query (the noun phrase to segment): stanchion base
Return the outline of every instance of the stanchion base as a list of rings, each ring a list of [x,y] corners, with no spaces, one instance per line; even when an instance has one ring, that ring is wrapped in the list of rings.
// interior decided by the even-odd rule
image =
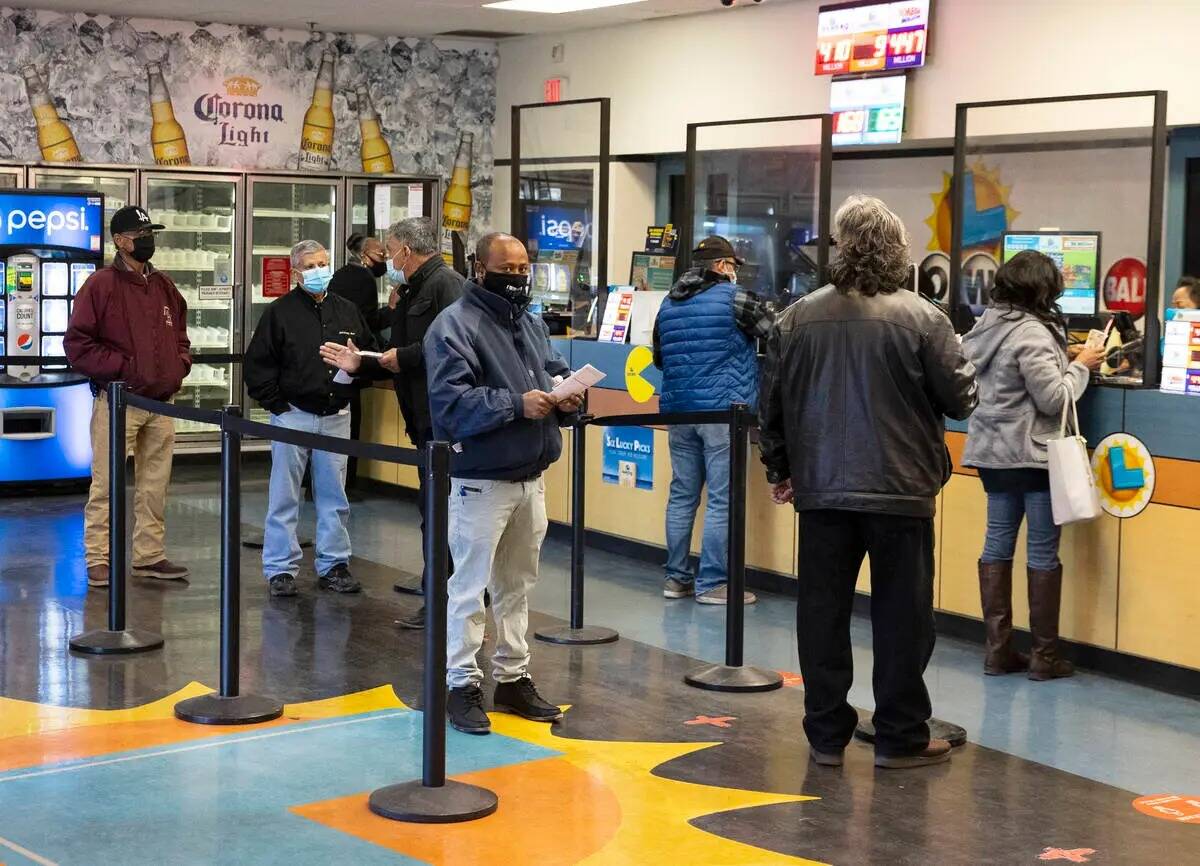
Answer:
[[[619,632],[606,627],[588,626],[577,629],[566,626],[559,626],[536,630],[535,637],[544,642],[563,645],[595,645],[611,643],[619,640]]]
[[[161,648],[164,644],[164,638],[157,633],[140,629],[128,629],[121,631],[112,631],[100,629],[78,635],[70,639],[69,646],[71,650],[83,653],[99,655],[118,654],[130,654],[150,651]]]
[[[449,780],[441,787],[425,787],[419,779],[382,788],[371,793],[368,805],[372,812],[385,818],[402,822],[435,824],[467,822],[491,815],[497,810],[498,802],[496,794],[485,788]]]
[[[953,748],[964,746],[967,741],[966,728],[934,718],[929,720],[930,734],[932,738],[947,740]],[[864,742],[875,743],[875,729],[873,723],[869,720],[861,720],[857,726],[854,734],[856,738]]]
[[[266,697],[255,695],[241,695],[233,697],[223,697],[215,693],[182,700],[174,706],[174,714],[179,720],[202,725],[244,725],[260,723],[273,720],[281,716],[283,709],[282,703]]]
[[[779,673],[750,666],[707,665],[684,676],[685,684],[702,689],[723,692],[763,692],[782,688],[783,678]]]
[[[398,581],[392,586],[395,592],[419,596],[423,595],[422,580],[418,577],[410,581]]]

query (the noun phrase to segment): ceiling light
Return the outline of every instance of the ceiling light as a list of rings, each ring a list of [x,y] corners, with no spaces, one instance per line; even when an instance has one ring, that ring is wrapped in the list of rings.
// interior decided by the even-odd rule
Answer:
[[[492,2],[483,4],[484,8],[496,9],[508,11],[527,12],[557,14],[582,11],[645,2],[645,0],[500,0],[500,2]]]

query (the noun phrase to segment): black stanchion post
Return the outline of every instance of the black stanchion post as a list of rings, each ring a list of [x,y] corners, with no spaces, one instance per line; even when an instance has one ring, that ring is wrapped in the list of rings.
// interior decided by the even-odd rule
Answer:
[[[282,703],[263,696],[240,694],[240,530],[241,526],[240,497],[241,434],[223,427],[221,434],[221,548],[220,625],[220,668],[218,692],[181,701],[174,708],[175,716],[183,721],[212,725],[238,725],[265,722],[279,717],[284,709]],[[226,415],[240,417],[240,406],[232,405],[225,408]]]
[[[497,811],[498,799],[493,792],[484,788],[446,779],[446,694],[447,586],[449,567],[448,534],[448,510],[450,490],[450,448],[445,442],[431,442],[426,450],[426,465],[422,468],[427,481],[425,559],[428,578],[426,590],[426,635],[424,677],[423,762],[422,778],[377,789],[370,795],[368,805],[372,812],[388,819],[416,823],[458,823],[485,817]]]
[[[572,524],[570,590],[570,620],[568,626],[556,626],[535,630],[535,638],[545,642],[570,645],[595,645],[615,642],[619,637],[618,632],[610,628],[584,625],[584,569],[586,534],[585,511],[586,487],[586,430],[593,417],[585,414],[579,416],[574,426],[572,438],[572,464],[571,514]]]
[[[127,581],[126,530],[127,485],[126,414],[125,386],[123,382],[111,382],[107,389],[109,420],[109,571],[108,628],[91,631],[73,637],[68,644],[72,650],[92,654],[127,654],[159,649],[164,643],[163,636],[147,630],[126,628],[126,585]]]
[[[746,490],[747,474],[747,458],[750,425],[749,406],[737,402],[731,406],[730,429],[730,482],[728,514],[729,531],[726,624],[726,649],[724,665],[707,665],[686,675],[685,683],[701,689],[726,692],[757,692],[777,689],[782,686],[782,676],[776,672],[743,665],[744,623]]]

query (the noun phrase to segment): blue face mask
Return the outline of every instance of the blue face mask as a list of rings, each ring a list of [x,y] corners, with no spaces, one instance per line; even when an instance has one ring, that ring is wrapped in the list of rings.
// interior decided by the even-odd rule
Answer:
[[[332,275],[330,266],[318,266],[301,272],[302,280],[302,288],[307,292],[314,295],[319,295],[326,291]]]
[[[396,287],[402,286],[407,284],[407,277],[404,270],[394,268],[389,261],[386,277],[389,284]]]

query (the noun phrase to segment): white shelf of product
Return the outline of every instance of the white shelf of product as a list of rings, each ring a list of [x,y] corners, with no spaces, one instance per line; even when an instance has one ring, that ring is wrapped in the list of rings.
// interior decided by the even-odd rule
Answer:
[[[290,219],[310,219],[326,221],[332,221],[334,217],[332,205],[327,208],[307,211],[269,208],[257,208],[251,213],[254,218]]]
[[[285,246],[254,246],[252,251],[254,255],[289,255],[291,251],[291,247]]]
[[[192,233],[213,234],[230,235],[232,230],[228,227],[207,227],[164,224],[165,228],[159,231],[159,233]]]

